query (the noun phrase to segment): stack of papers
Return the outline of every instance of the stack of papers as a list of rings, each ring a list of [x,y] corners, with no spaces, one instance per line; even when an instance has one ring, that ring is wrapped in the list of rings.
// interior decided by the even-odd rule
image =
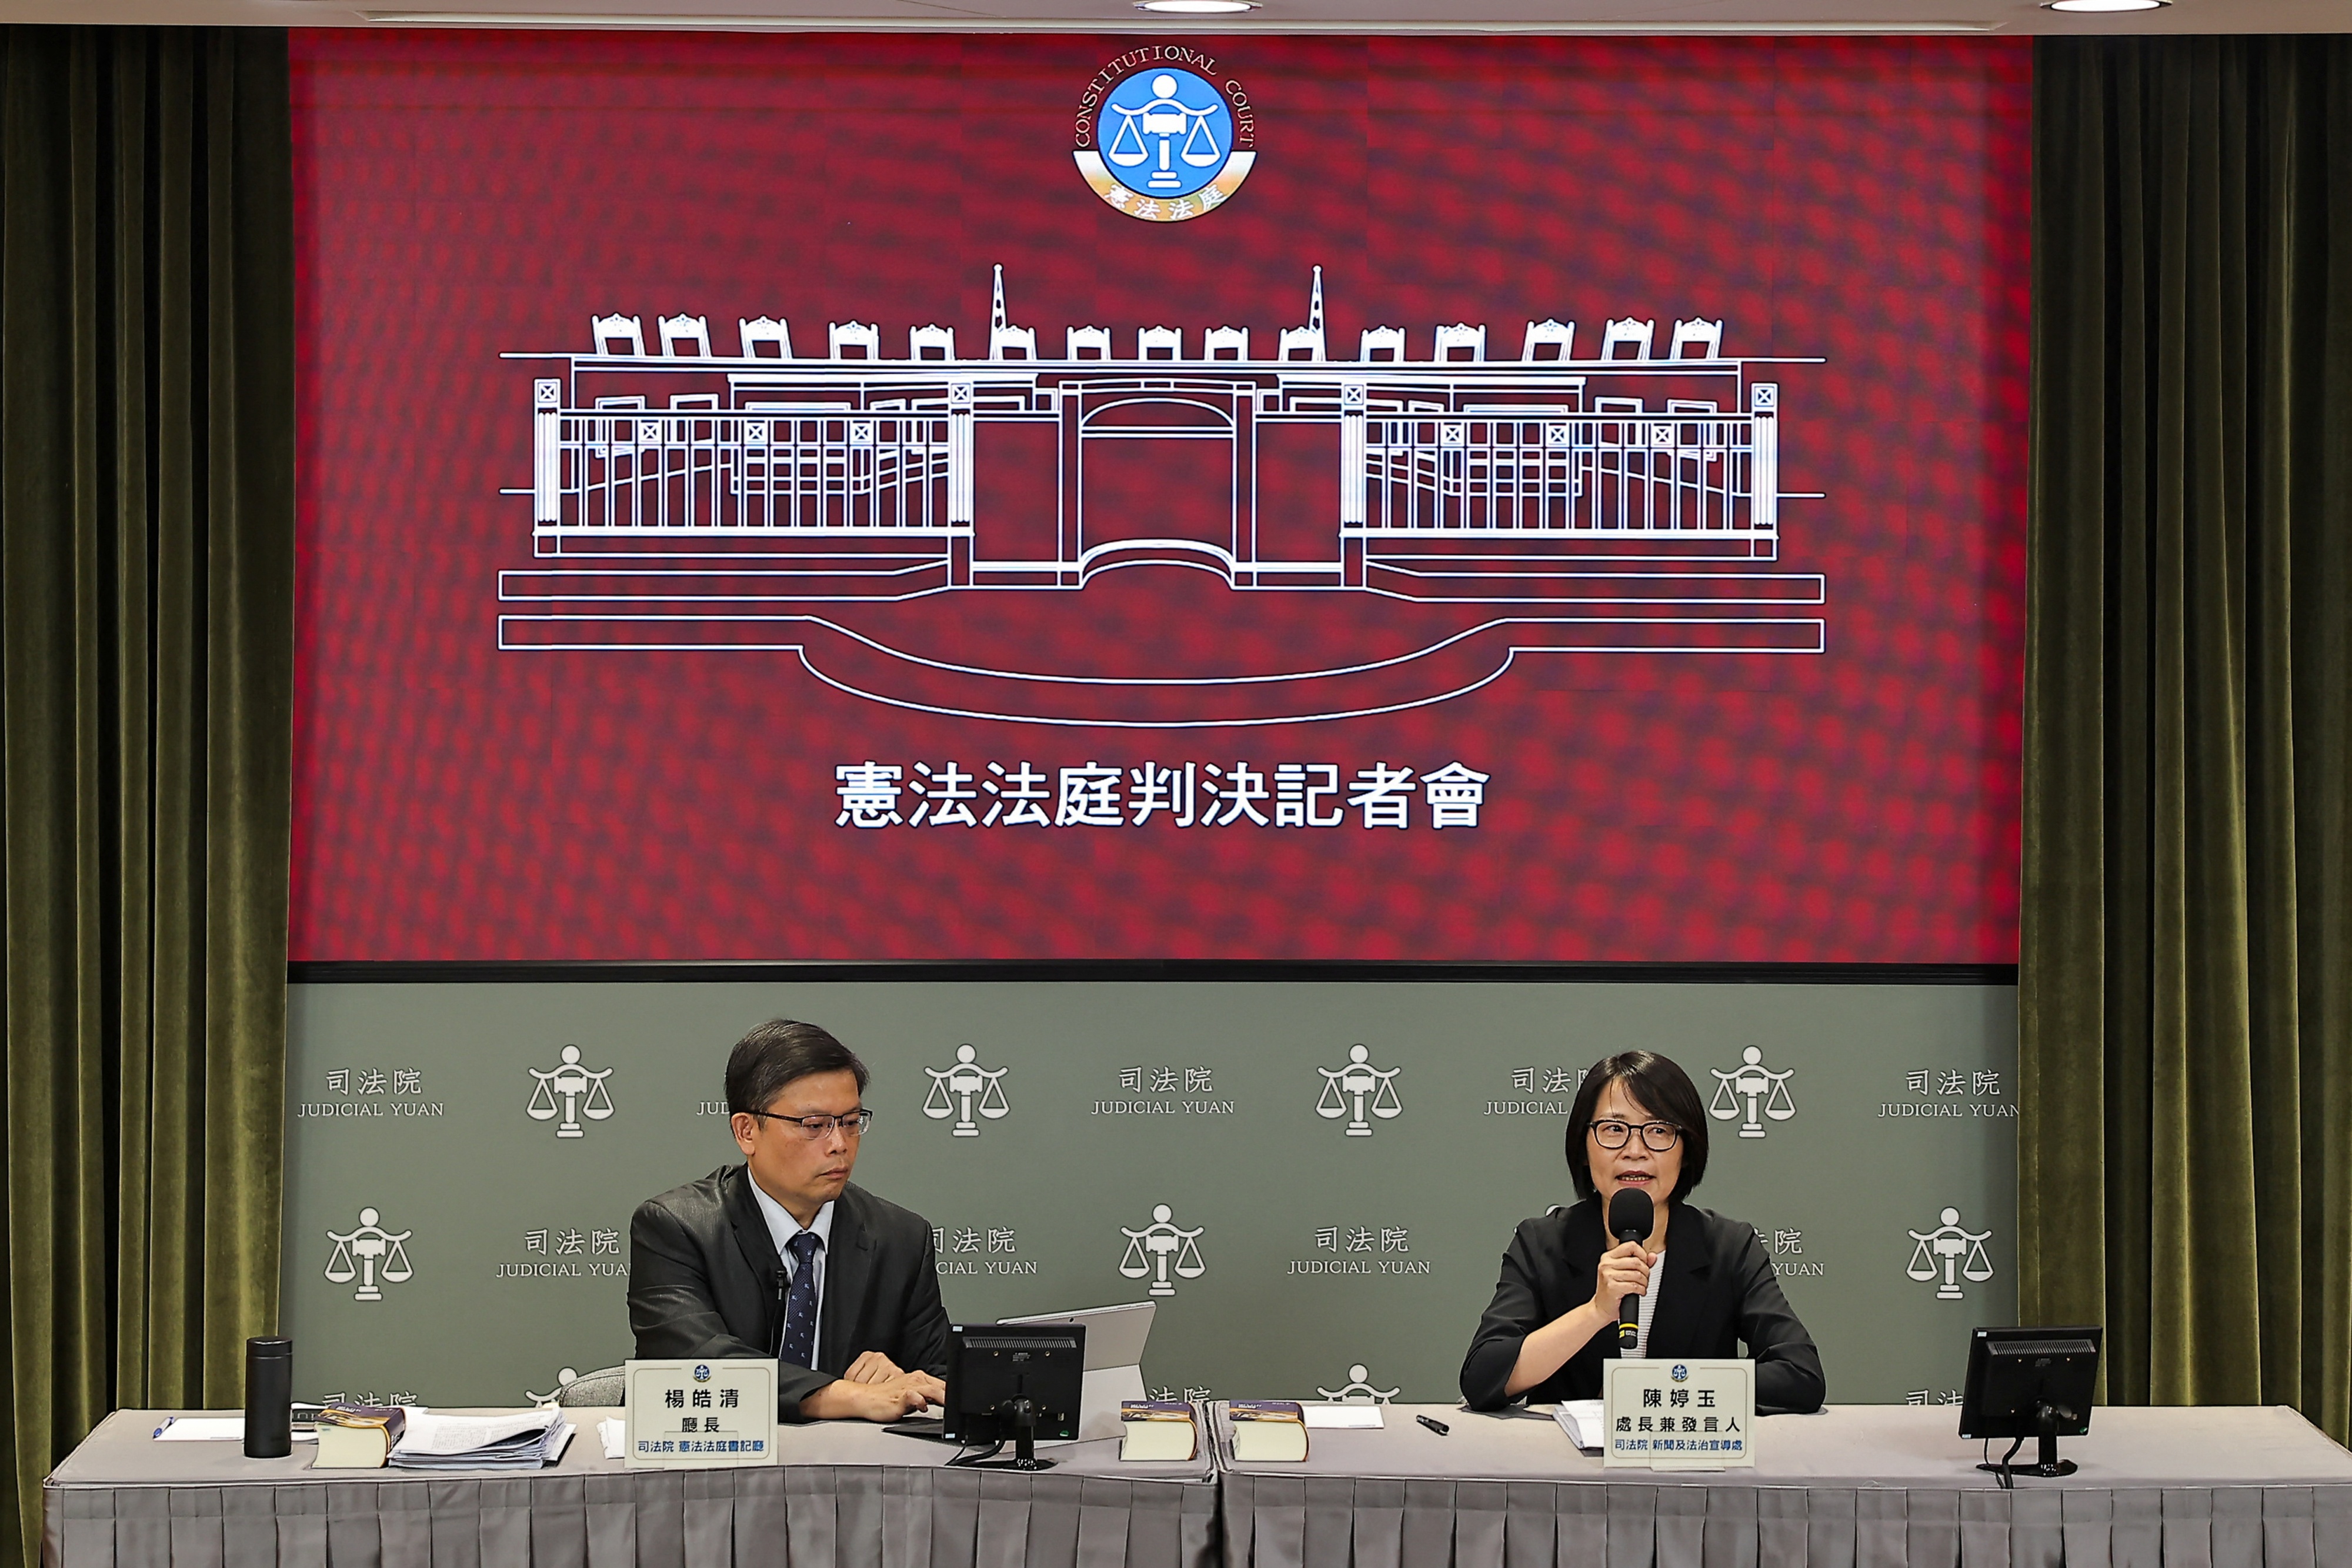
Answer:
[[[1555,1419],[1577,1447],[1589,1454],[1599,1454],[1605,1445],[1603,1404],[1601,1400],[1560,1401],[1555,1407]]]
[[[433,1470],[535,1470],[560,1458],[574,1430],[559,1406],[521,1412],[483,1415],[454,1415],[418,1411],[412,1414],[388,1463],[394,1468]]]

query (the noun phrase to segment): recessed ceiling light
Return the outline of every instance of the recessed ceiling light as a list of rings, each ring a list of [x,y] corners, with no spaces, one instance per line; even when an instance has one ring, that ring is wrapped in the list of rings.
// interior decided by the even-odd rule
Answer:
[[[2046,0],[2045,8],[2056,11],[2074,13],[2114,13],[2152,10],[2168,5],[2171,0]]]
[[[1221,15],[1244,13],[1258,8],[1257,0],[1136,0],[1136,8],[1152,13],[1191,15]]]

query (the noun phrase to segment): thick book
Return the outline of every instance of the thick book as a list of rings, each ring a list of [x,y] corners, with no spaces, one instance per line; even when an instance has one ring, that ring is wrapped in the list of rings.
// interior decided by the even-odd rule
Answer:
[[[1121,1401],[1121,1461],[1181,1464],[1192,1459],[1197,1449],[1197,1427],[1193,1405],[1185,1401]]]
[[[1307,1458],[1308,1437],[1300,1404],[1291,1401],[1234,1401],[1227,1405],[1233,1433],[1234,1458],[1238,1463],[1299,1462]]]
[[[341,1403],[321,1408],[315,1418],[317,1450],[312,1468],[383,1468],[405,1426],[406,1412],[400,1406],[377,1406]]]

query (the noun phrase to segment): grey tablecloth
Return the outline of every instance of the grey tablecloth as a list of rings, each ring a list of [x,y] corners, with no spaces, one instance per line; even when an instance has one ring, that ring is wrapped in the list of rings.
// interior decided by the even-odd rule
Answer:
[[[1306,1464],[1240,1466],[1230,1462],[1230,1427],[1220,1408],[1212,1419],[1226,1465],[1222,1495],[1225,1552],[1238,1568],[2346,1568],[2352,1563],[2352,1457],[2288,1408],[2098,1409],[2090,1435],[2061,1445],[2082,1469],[2063,1481],[2021,1479],[2012,1493],[1976,1468],[1980,1446],[1958,1439],[1951,1408],[1850,1407],[1759,1423],[1756,1469],[1677,1476],[1614,1469],[1577,1453],[1545,1413],[1477,1415],[1453,1407],[1391,1405],[1382,1431],[1315,1431]],[[1427,1413],[1451,1427],[1443,1437],[1418,1426],[1413,1415]]]
[[[157,1443],[151,1435],[167,1412],[121,1411],[106,1419],[46,1483],[44,1562],[58,1568],[1210,1568],[1215,1558],[1215,1479],[1208,1454],[1191,1466],[1121,1465],[1115,1439],[1058,1447],[1058,1468],[1032,1474],[943,1468],[951,1449],[852,1422],[791,1427],[780,1434],[779,1465],[694,1472],[633,1471],[602,1455],[590,1410],[573,1413],[583,1427],[560,1464],[537,1473],[428,1475],[394,1470],[313,1472],[304,1444],[289,1460],[248,1461],[236,1443]]]

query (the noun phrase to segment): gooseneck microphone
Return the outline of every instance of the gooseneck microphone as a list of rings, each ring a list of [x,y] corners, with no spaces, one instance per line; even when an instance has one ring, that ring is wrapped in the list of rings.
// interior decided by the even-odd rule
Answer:
[[[1614,1194],[1610,1202],[1607,1217],[1609,1229],[1618,1242],[1642,1242],[1652,1231],[1655,1209],[1649,1193],[1624,1187]],[[1618,1348],[1621,1355],[1630,1356],[1637,1347],[1641,1296],[1628,1294],[1621,1300],[1618,1330]]]

